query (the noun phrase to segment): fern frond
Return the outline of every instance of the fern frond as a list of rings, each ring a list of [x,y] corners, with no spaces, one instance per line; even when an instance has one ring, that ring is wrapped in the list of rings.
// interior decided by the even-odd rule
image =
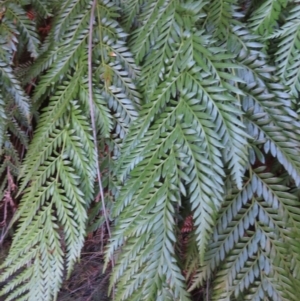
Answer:
[[[164,156],[163,160],[159,166],[152,171],[157,177],[160,173],[166,179],[165,183],[152,188],[146,185],[139,192],[145,196],[145,199],[138,198],[138,204],[131,203],[130,207],[134,206],[139,212],[132,221],[128,216],[127,225],[124,229],[128,238],[128,246],[133,244],[137,247],[132,255],[131,248],[125,247],[127,255],[122,260],[114,272],[115,280],[122,276],[118,281],[126,283],[126,290],[121,290],[121,294],[116,295],[117,300],[125,300],[131,297],[132,292],[132,288],[136,286],[138,282],[145,281],[142,300],[156,300],[157,296],[157,288],[155,283],[159,284],[162,281],[169,279],[169,288],[173,299],[190,300],[184,288],[183,278],[175,260],[174,238],[175,216],[175,204],[180,202],[180,197],[177,191],[171,192],[168,186],[175,188],[178,181],[178,173],[176,159],[176,153],[172,149],[168,157]],[[144,269],[143,263],[150,260],[151,264],[146,267],[148,275],[153,275],[149,278],[143,278],[142,273],[138,281],[131,276],[135,274],[136,270]],[[144,245],[149,239],[151,237],[149,243],[156,246],[156,252],[151,254],[149,248]],[[169,137],[166,137],[166,145],[173,135],[171,130]],[[138,259],[134,265],[130,264],[131,260],[135,260],[136,256]],[[124,265],[128,268],[125,274],[122,273]],[[126,212],[130,212],[128,206],[124,212],[125,218]],[[149,160],[156,160],[155,158],[149,157]],[[165,201],[166,196],[170,201]],[[158,281],[153,281],[156,277]],[[154,215],[148,212],[156,213]],[[138,177],[137,173],[134,177]]]
[[[300,1],[296,1],[295,7],[289,11],[290,14],[287,19],[285,24],[278,30],[269,37],[279,39],[278,50],[275,55],[275,60],[277,64],[278,71],[277,73],[280,78],[282,78],[284,84],[288,86],[293,96],[297,98],[299,96],[300,86],[299,80],[300,76],[300,49],[300,18],[299,16],[300,12],[299,5],[296,4]]]
[[[123,16],[124,20],[123,20],[122,24],[127,33],[135,21],[136,22],[137,15],[140,11],[143,5],[146,1],[144,0],[128,0],[130,1],[126,1],[122,2]]]
[[[18,80],[15,76],[12,68],[6,63],[0,60],[0,72],[2,81],[5,85],[3,87],[11,96],[14,100],[22,115],[27,119],[29,124],[30,115],[29,106],[30,108],[30,103],[29,99],[22,88]]]
[[[93,59],[92,66],[94,71],[92,80],[95,86],[93,95],[95,106],[96,119],[100,127],[98,134],[104,150],[113,153],[112,145],[117,145],[118,136],[123,138],[127,132],[130,121],[137,117],[137,106],[140,98],[133,81],[139,71],[130,52],[125,46],[124,39],[126,35],[114,19],[117,17],[116,8],[112,3],[98,1],[95,25],[91,33],[88,26],[91,15],[91,5],[82,5],[82,1],[69,1],[59,5],[60,13],[58,17],[54,17],[52,28],[42,50],[42,54],[35,62],[25,82],[37,77],[33,97],[35,110],[39,110],[43,103],[43,107],[21,170],[19,194],[22,198],[13,220],[19,223],[14,237],[9,255],[3,264],[2,283],[12,276],[14,280],[3,287],[1,294],[6,295],[8,300],[51,300],[55,299],[61,286],[65,270],[68,277],[80,255],[84,242],[87,223],[87,211],[95,194],[94,184],[98,160],[91,133],[89,102],[89,95],[87,87],[87,63],[86,49],[89,35],[93,35]],[[3,65],[8,66],[10,79],[17,91],[22,89],[16,83],[10,63],[11,57],[3,55]],[[15,131],[19,138],[22,132],[17,123],[11,121],[4,126],[11,132]],[[57,19],[65,15],[68,28],[59,28]],[[105,189],[110,185],[104,176]],[[55,40],[56,34],[60,37],[60,43]],[[103,13],[111,11],[106,15],[106,21]],[[105,140],[112,137],[113,141]],[[107,34],[111,35],[108,40]]]
[[[279,162],[284,166],[297,185],[299,184],[299,166],[297,157],[290,148],[292,144],[296,149],[299,142],[299,130],[298,116],[291,110],[291,96],[286,93],[285,87],[279,83],[277,78],[274,77],[275,68],[268,65],[266,60],[266,56],[262,51],[261,43],[254,42],[255,36],[249,34],[246,29],[241,30],[241,27],[235,27],[232,35],[233,41],[241,43],[238,48],[233,45],[235,49],[240,51],[237,61],[242,68],[237,69],[236,73],[241,78],[244,83],[239,83],[241,103],[246,114],[244,120],[248,129],[248,133],[260,144],[264,144],[264,150],[266,153],[271,152],[272,155],[278,158]],[[229,42],[227,46],[231,47]],[[279,116],[284,115],[285,117]]]
[[[207,14],[205,22],[209,32],[216,36],[221,40],[226,40],[230,31],[230,28],[233,23],[237,21],[235,20],[244,16],[237,12],[237,2],[239,1],[233,0],[215,0],[210,2],[206,8]]]
[[[51,7],[51,5],[49,5],[49,2],[45,0],[32,0],[31,3],[38,15],[42,18],[46,18],[52,16]]]
[[[2,89],[0,87],[0,156],[2,153],[2,149],[4,137],[5,127],[6,123],[5,104],[2,93]]]
[[[292,279],[291,274],[292,268],[288,248],[290,237],[285,230],[286,226],[296,230],[299,226],[298,210],[291,204],[296,204],[296,198],[285,190],[288,190],[281,184],[282,180],[264,172],[262,167],[256,170],[250,170],[250,177],[241,191],[234,191],[232,197],[228,198],[220,214],[207,255],[205,264],[195,279],[195,285],[203,282],[217,267],[221,267],[215,282],[214,300],[227,300],[232,295],[237,297],[257,281],[261,281],[264,296],[276,297],[280,300],[296,300],[293,294],[295,290],[295,283]],[[292,254],[292,258],[298,254]],[[279,242],[278,237],[283,239]]]
[[[91,199],[93,195],[93,180],[95,176],[95,153],[90,153],[89,138],[90,129],[80,110],[75,105],[66,107],[64,115],[57,120],[55,130],[50,135],[58,137],[53,145],[48,146],[48,150],[43,151],[48,155],[37,165],[34,161],[37,171],[31,171],[31,186],[26,189],[16,218],[20,218],[21,223],[15,236],[10,255],[4,264],[6,268],[3,279],[23,268],[32,259],[34,263],[34,270],[30,281],[40,281],[36,286],[25,285],[25,289],[30,291],[37,299],[50,300],[55,297],[60,288],[63,274],[63,263],[65,259],[68,275],[69,275],[84,243],[85,227],[87,217],[86,212],[86,204],[89,200],[82,197]],[[17,284],[12,282],[2,293],[9,291],[15,288]],[[40,273],[49,269],[48,278],[44,280]],[[66,254],[63,258],[62,239],[64,239]],[[86,177],[85,182],[79,181],[80,177]],[[88,142],[83,146],[82,142]],[[60,225],[63,230],[59,230]],[[35,203],[31,202],[34,198]],[[48,114],[47,110],[44,114]],[[43,148],[47,148],[46,144]]]
[[[69,81],[63,82],[61,86],[57,89],[57,93],[52,99],[39,120],[39,126],[35,134],[36,140],[31,142],[31,146],[24,161],[22,171],[21,169],[22,184],[20,188],[21,192],[25,188],[39,165],[46,161],[51,154],[53,150],[62,138],[55,131],[57,127],[60,123],[71,100],[73,100],[77,93],[82,74],[82,69],[79,69]],[[37,188],[43,185],[45,178],[41,176],[41,183],[39,180],[36,184]]]
[[[27,17],[25,10],[24,10],[19,6],[14,3],[10,3],[6,8],[5,17],[15,21],[20,34],[20,37],[25,39],[24,40],[26,41],[28,50],[31,53],[32,57],[37,57],[39,52],[38,48],[40,43],[35,24]]]
[[[3,0],[0,9],[0,213],[8,208],[10,216],[0,221],[1,225],[8,221],[17,222],[9,254],[1,266],[1,294],[8,300],[52,301],[56,299],[64,278],[69,277],[83,247],[86,231],[93,231],[100,227],[111,236],[105,256],[105,267],[112,267],[110,289],[117,301],[141,301],[192,300],[201,286],[202,298],[221,301],[261,300],[296,301],[300,293],[300,214],[299,203],[300,169],[299,157],[300,124],[297,112],[299,89],[299,1],[277,0],[214,0],[208,1],[182,0],[78,0],[56,1],[34,0],[15,1]]]
[[[282,8],[286,7],[286,6],[288,2],[287,0],[268,0],[263,3],[254,11],[252,13],[250,21],[250,28],[255,32],[265,37],[272,31],[272,29],[276,23],[281,12]]]
[[[88,31],[87,26],[81,32],[74,43],[68,43],[60,55],[56,58],[56,62],[59,61],[59,64],[53,64],[53,67],[50,68],[45,75],[41,77],[39,85],[35,90],[35,92],[32,98],[34,102],[43,100],[47,96],[53,91],[57,84],[61,82],[64,78],[64,76],[70,68],[74,68],[79,61],[87,44]]]
[[[96,6],[95,11],[95,15],[97,19],[96,30],[94,35],[96,42],[93,51],[93,59],[99,63],[95,71],[95,77],[101,80],[101,92],[110,109],[114,114],[115,123],[114,125],[120,138],[123,139],[127,133],[129,124],[137,118],[137,110],[140,100],[140,95],[133,81],[139,73],[138,69],[131,54],[122,40],[127,36],[116,21],[110,18],[116,15],[116,10],[109,1],[99,1]]]
[[[69,31],[69,27],[72,26],[75,19],[82,20],[82,13],[88,9],[89,7],[90,9],[91,1],[89,0],[68,0],[61,6],[60,11],[57,16],[55,20],[54,29],[54,39],[57,40],[62,41],[64,36],[67,31]]]

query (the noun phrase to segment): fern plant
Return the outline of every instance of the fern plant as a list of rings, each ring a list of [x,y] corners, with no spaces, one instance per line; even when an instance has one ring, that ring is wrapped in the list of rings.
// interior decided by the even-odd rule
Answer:
[[[208,300],[298,300],[300,276],[299,238],[300,220],[298,188],[300,184],[300,126],[298,112],[299,86],[299,1],[250,1],[136,0],[116,1],[84,0],[50,1],[33,0],[29,1],[1,1],[0,89],[1,199],[3,212],[10,212],[11,222],[6,214],[2,241],[12,224],[16,225],[10,252],[1,268],[2,294],[8,300],[55,300],[64,279],[70,275],[83,247],[86,232],[95,230],[105,222],[108,232],[113,229],[105,257],[106,267],[112,266],[110,291],[115,300],[193,300],[195,295],[202,291],[202,298]],[[90,210],[93,200],[99,203]]]
[[[22,80],[23,86],[38,81],[31,96],[32,110],[29,109],[26,95],[11,73],[11,87],[7,84],[3,86],[8,88],[28,121],[38,114],[34,133],[21,167],[18,171],[20,183],[18,193],[22,197],[13,221],[20,220],[12,245],[10,253],[3,265],[5,269],[1,276],[3,281],[12,275],[17,275],[2,290],[2,294],[8,294],[7,300],[54,300],[61,286],[65,271],[69,276],[75,262],[79,257],[84,242],[87,219],[87,209],[98,193],[94,186],[97,168],[97,150],[93,145],[92,126],[89,122],[91,111],[96,122],[96,134],[103,143],[110,146],[109,153],[118,153],[120,142],[128,130],[129,123],[137,117],[136,108],[140,98],[133,82],[138,70],[130,53],[124,45],[125,34],[115,20],[118,15],[116,9],[108,2],[97,1],[92,15],[92,1],[67,1],[61,4],[53,3],[50,7],[44,2],[38,2],[37,9],[33,2],[30,8],[34,11],[35,19],[56,16],[50,23],[51,29],[41,48],[35,48],[31,40],[26,41],[34,59]],[[7,12],[11,6],[21,15],[22,7],[17,3],[6,3],[4,20],[8,23],[14,20]],[[89,64],[92,68],[92,84],[96,84],[91,96],[89,89],[90,80],[88,74]],[[87,49],[90,35],[92,39],[92,62],[88,61]],[[33,37],[37,36],[37,29],[29,27],[34,32]],[[89,97],[93,99],[92,110],[89,105]],[[27,23],[32,23],[23,12]],[[90,19],[93,26],[89,29]]]
[[[116,174],[122,184],[114,209],[116,224],[115,231],[107,253],[107,262],[119,248],[118,263],[112,274],[111,284],[117,286],[115,300],[192,300],[187,291],[192,292],[197,288],[211,283],[211,293],[206,297],[215,300],[297,300],[298,287],[298,245],[294,240],[299,234],[299,214],[297,200],[288,190],[294,185],[299,186],[299,122],[292,103],[292,95],[286,87],[287,83],[276,78],[276,68],[269,66],[269,58],[261,42],[266,36],[265,28],[275,29],[281,11],[286,4],[268,0],[259,6],[254,3],[249,16],[244,15],[237,1],[190,2],[186,1],[147,1],[139,10],[130,42],[131,48],[142,68],[141,86],[145,96],[145,104],[137,121],[132,124],[117,165]],[[185,218],[193,216],[193,228],[187,238],[189,246],[181,260],[177,259],[182,245],[178,239],[179,228]],[[282,179],[264,171],[263,165],[271,159],[280,164],[274,172],[289,180],[282,185]],[[130,18],[129,11],[125,17],[126,23]],[[298,11],[295,4],[291,11]],[[277,74],[282,71],[279,63]],[[294,53],[300,48],[295,45]],[[191,281],[184,279],[184,273]],[[291,59],[292,68],[296,68]]]

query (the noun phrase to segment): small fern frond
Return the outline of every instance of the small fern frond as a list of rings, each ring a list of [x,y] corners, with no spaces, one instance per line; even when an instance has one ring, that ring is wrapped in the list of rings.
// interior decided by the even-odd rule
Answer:
[[[0,87],[0,156],[2,153],[2,149],[4,137],[5,128],[6,122],[5,105],[5,104],[2,93],[2,89]]]
[[[123,20],[122,24],[125,30],[128,32],[131,27],[134,23],[135,22],[137,22],[136,17],[137,19],[137,15],[140,11],[143,5],[146,1],[144,0],[127,0],[123,2],[122,3],[123,16]]]
[[[251,30],[259,34],[264,37],[266,37],[272,30],[276,24],[282,9],[286,7],[288,0],[267,0],[254,11],[253,10],[252,15],[250,21],[250,26]]]
[[[80,20],[82,20],[83,15],[81,14],[91,7],[91,0],[68,0],[61,6],[60,11],[56,17],[53,31],[54,33],[54,39],[59,41],[63,40],[66,33],[72,26],[75,19]]]
[[[42,18],[46,18],[52,16],[51,6],[47,0],[31,0],[31,3],[37,14]]]
[[[14,99],[15,103],[20,111],[21,115],[22,114],[27,120],[29,124],[30,114],[30,102],[28,97],[25,93],[21,86],[20,82],[18,80],[15,76],[12,68],[6,63],[0,60],[0,72],[2,81],[4,85],[2,90],[6,90],[11,96]]]
[[[36,28],[36,27],[33,21],[28,18],[25,10],[24,10],[19,6],[14,3],[10,3],[6,8],[5,17],[15,21],[20,34],[19,40],[21,37],[27,43],[27,47],[29,52],[34,58],[38,56],[39,50],[39,45],[40,43]]]
[[[283,80],[283,84],[289,87],[292,95],[297,98],[299,96],[300,86],[300,22],[300,18],[299,16],[300,12],[299,5],[295,5],[295,7],[289,11],[289,15],[286,21],[287,21],[282,27],[269,37],[275,39],[273,38],[279,39],[278,50],[275,55],[275,60],[277,64],[278,76]],[[297,0],[296,3],[300,3]]]
[[[210,2],[208,6],[204,8],[207,11],[206,22],[205,22],[209,32],[216,36],[221,40],[226,40],[230,31],[231,24],[238,18],[244,17],[243,15],[237,12],[237,2],[239,1],[233,0],[215,0]]]
[[[20,188],[21,192],[26,187],[37,167],[45,162],[57,144],[62,138],[59,136],[53,135],[57,127],[60,123],[70,102],[76,95],[82,74],[82,69],[79,69],[69,81],[65,81],[57,90],[56,95],[52,97],[48,107],[44,111],[39,120],[39,126],[35,134],[36,140],[31,142],[31,147],[28,152],[23,165],[20,176],[23,178],[21,187]],[[42,186],[44,181],[42,176],[41,181],[36,183],[37,187]]]

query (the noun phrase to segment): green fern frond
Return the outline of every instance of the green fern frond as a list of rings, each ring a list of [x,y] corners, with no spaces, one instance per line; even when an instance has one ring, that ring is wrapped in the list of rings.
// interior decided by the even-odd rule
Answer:
[[[49,5],[49,2],[45,0],[31,0],[31,3],[38,15],[42,18],[46,18],[52,16],[51,5]],[[52,2],[51,4],[53,5]]]
[[[271,32],[278,19],[281,12],[282,8],[286,7],[288,0],[267,0],[259,6],[256,10],[252,12],[252,15],[250,21],[250,28],[255,32],[265,37]]]
[[[4,99],[3,98],[2,91],[0,88],[0,156],[2,152],[3,141],[5,129],[6,122],[5,105]]]
[[[24,10],[19,6],[14,3],[10,3],[6,8],[5,15],[6,18],[13,20],[15,22],[20,34],[20,37],[24,39],[26,41],[28,50],[31,53],[32,57],[37,57],[39,52],[39,45],[40,43],[35,24],[27,17],[25,10]]]
[[[260,43],[253,43],[253,36],[245,30],[241,32],[240,27],[236,27],[232,35],[235,41],[241,41],[240,52],[236,62],[243,67],[237,69],[236,73],[245,84],[240,83],[239,87],[242,92],[240,96],[242,106],[245,112],[244,121],[248,129],[248,133],[260,144],[264,144],[264,150],[266,153],[270,152],[273,156],[278,158],[279,162],[284,166],[297,185],[299,184],[299,167],[297,155],[292,150],[293,147],[297,148],[299,141],[299,134],[298,130],[299,126],[298,117],[291,109],[291,96],[288,95],[284,86],[278,83],[278,79],[274,77],[276,69],[268,65],[266,60],[266,56],[262,51],[262,47]]]
[[[29,82],[36,77],[37,84],[32,98],[34,102],[35,110],[39,110],[43,103],[42,115],[38,118],[34,134],[21,169],[19,194],[22,198],[13,220],[19,222],[9,254],[2,266],[3,270],[1,277],[2,283],[12,276],[15,279],[2,288],[1,294],[6,295],[8,300],[51,300],[55,299],[61,286],[65,269],[69,277],[79,256],[84,243],[87,224],[87,211],[95,194],[94,182],[96,177],[97,155],[91,134],[89,99],[87,68],[88,64],[86,52],[89,35],[93,35],[93,72],[92,76],[94,109],[100,137],[102,142],[111,137],[114,142],[106,141],[103,148],[115,153],[111,145],[117,145],[119,137],[123,138],[128,130],[129,123],[137,117],[137,108],[140,97],[133,80],[140,73],[129,50],[125,46],[124,39],[126,35],[114,19],[117,15],[115,6],[110,3],[97,1],[95,25],[91,33],[88,28],[91,15],[91,6],[79,1],[70,1],[60,6],[60,14],[53,21],[53,26],[41,51],[42,55],[37,58],[24,82]],[[16,131],[16,135],[22,132],[17,123],[10,121],[6,126],[11,132]],[[61,29],[57,23],[60,17],[67,16],[68,31],[64,25]],[[110,185],[104,176],[104,188]],[[60,37],[60,43],[55,40],[56,34]],[[48,277],[42,275],[46,270]],[[104,17],[105,12],[112,12]],[[8,58],[6,65],[10,67]],[[18,87],[14,81],[14,88]],[[58,42],[58,47],[53,46]],[[10,80],[15,80],[11,75]]]
[[[297,98],[299,96],[300,86],[299,80],[300,76],[300,34],[300,18],[299,16],[300,12],[299,5],[296,5],[300,2],[295,0],[295,7],[289,11],[290,14],[287,19],[285,24],[278,30],[269,37],[271,38],[275,38],[280,41],[278,45],[278,50],[275,55],[275,60],[277,64],[278,71],[277,73],[280,78],[282,78],[284,84],[288,86],[293,96]]]
[[[1,266],[1,294],[6,300],[51,301],[57,299],[64,277],[69,277],[83,247],[86,231],[107,230],[110,237],[105,256],[105,268],[111,268],[110,290],[116,300],[191,301],[195,294],[202,294],[202,299],[224,301],[262,300],[296,301],[300,291],[300,214],[299,203],[300,167],[299,159],[300,123],[296,109],[299,98],[299,1],[276,0],[214,0],[210,1],[178,0],[75,0],[59,1],[31,0],[13,1],[3,0],[0,9],[0,118],[0,209],[9,204],[9,221],[17,223],[9,254]],[[9,228],[6,224],[3,230],[4,236]]]
[[[61,6],[60,11],[57,16],[55,20],[54,29],[54,36],[55,40],[63,41],[66,32],[69,31],[70,26],[72,27],[74,20],[82,20],[82,13],[88,9],[89,9],[91,5],[91,1],[89,0],[69,0],[64,2]]]
[[[207,12],[207,16],[206,18],[205,25],[210,33],[222,40],[227,38],[230,31],[230,28],[234,22],[233,19],[235,20],[239,18],[243,17],[243,14],[237,12],[237,7],[238,1],[234,0],[215,0],[210,2],[208,6],[205,8]]]
[[[26,187],[32,176],[40,164],[43,164],[51,154],[53,150],[62,138],[60,135],[57,135],[56,129],[59,125],[71,100],[73,100],[78,92],[78,88],[82,75],[82,69],[79,69],[69,81],[63,82],[57,91],[56,95],[52,97],[48,107],[44,111],[39,120],[39,126],[35,134],[36,140],[31,142],[31,147],[28,152],[23,165],[20,176],[23,178],[21,187],[20,188],[21,192]],[[46,178],[43,176],[40,181],[35,182],[37,188],[43,185]]]
[[[22,88],[18,80],[15,76],[13,72],[13,69],[6,63],[0,60],[0,71],[2,83],[4,84],[3,89],[4,90],[11,95],[20,111],[23,116],[27,119],[29,124],[30,115],[29,106],[30,108],[30,103],[29,99]]]
[[[194,285],[201,283],[206,279],[210,277],[212,272],[219,267],[221,268],[217,275],[214,292],[214,300],[227,300],[232,295],[237,297],[257,281],[261,281],[263,295],[259,295],[260,300],[265,296],[276,297],[280,300],[296,300],[295,291],[295,283],[292,279],[291,274],[293,268],[290,264],[293,257],[298,255],[293,254],[288,246],[291,239],[285,230],[286,226],[296,230],[299,226],[299,210],[292,205],[297,203],[297,199],[291,194],[287,192],[285,186],[281,185],[282,180],[264,172],[262,167],[256,170],[249,170],[250,177],[241,191],[233,191],[232,196],[228,198],[219,216],[206,258],[206,262],[197,276]],[[283,238],[279,242],[278,237]]]
[[[35,90],[35,92],[32,98],[34,102],[44,100],[54,89],[58,83],[60,83],[64,76],[71,67],[75,68],[76,64],[78,63],[80,58],[82,57],[83,51],[87,44],[88,31],[86,27],[79,35],[74,43],[69,43],[62,49],[62,53],[56,58],[56,62],[61,62],[58,64],[54,62],[52,64],[53,66],[49,69],[45,75],[41,77],[39,86]]]
[[[123,26],[126,31],[127,31],[127,33],[135,21],[136,22],[137,15],[140,11],[143,5],[146,1],[144,0],[128,0],[130,1],[125,1],[120,4],[122,4],[123,16],[124,20],[122,23]]]
[[[147,171],[157,178],[161,174],[165,179],[165,183],[152,188],[146,185],[139,192],[144,198],[137,198],[138,204],[131,203],[130,207],[135,207],[137,213],[132,221],[128,216],[126,227],[121,226],[125,231],[128,238],[128,247],[132,244],[136,245],[137,249],[133,254],[131,248],[125,247],[126,254],[114,272],[115,279],[119,279],[120,283],[126,283],[126,290],[121,290],[122,294],[116,294],[117,300],[127,300],[132,295],[132,288],[136,286],[140,281],[145,282],[142,300],[154,300],[158,297],[156,283],[169,279],[169,285],[173,299],[189,300],[188,296],[184,288],[183,279],[175,259],[174,239],[175,215],[175,204],[180,202],[180,196],[176,190],[173,192],[168,189],[168,186],[175,188],[178,183],[179,172],[176,161],[176,151],[170,150],[169,157],[165,156],[155,170]],[[131,278],[136,273],[136,269],[141,270],[145,268],[143,263],[150,260],[150,264],[146,266],[148,277],[151,273],[152,277],[145,279],[142,273],[139,279]],[[157,247],[155,253],[149,253],[149,248],[145,246],[146,242]],[[174,131],[171,131],[167,137],[165,137],[166,148],[168,144],[168,139],[174,139]],[[131,212],[128,206],[123,214],[126,218],[126,211]],[[125,274],[123,275],[124,266],[128,267]],[[131,260],[137,258],[134,264],[130,264]],[[149,161],[158,159],[149,157]],[[138,171],[134,177],[138,179]],[[153,278],[158,280],[153,282]],[[167,197],[169,201],[164,200]],[[140,167],[143,169],[144,165]]]
[[[132,35],[132,49],[135,55],[136,59],[138,63],[142,60],[146,53],[149,48],[157,43],[160,45],[166,37],[166,35],[158,34],[157,28],[161,26],[166,29],[168,28],[166,26],[174,14],[177,2],[176,0],[172,0],[168,1],[148,1],[145,6],[139,17],[140,17],[143,23]]]
[[[56,140],[53,145],[48,146],[48,150],[43,151],[48,155],[39,163],[36,171],[31,171],[31,186],[26,189],[16,218],[20,217],[21,223],[15,236],[10,255],[4,264],[6,269],[2,276],[3,279],[23,268],[29,261],[33,259],[34,267],[30,281],[38,281],[38,285],[33,286],[30,282],[24,285],[24,290],[29,290],[39,300],[50,300],[55,297],[60,288],[63,275],[63,263],[65,259],[68,276],[75,262],[78,258],[84,241],[86,218],[86,204],[89,200],[82,197],[91,198],[93,194],[93,180],[95,176],[95,154],[89,152],[92,147],[88,145],[90,140],[89,132],[90,128],[75,103],[74,106],[65,107],[65,113],[56,123],[56,129],[51,134]],[[2,294],[12,290],[19,284],[12,282],[3,290]],[[49,270],[47,281],[39,274],[45,270]],[[85,177],[85,182],[79,181],[80,177]],[[65,258],[63,250],[63,242],[65,246]],[[88,143],[83,146],[83,142]],[[31,202],[34,198],[35,203]],[[47,110],[44,115],[48,114]],[[43,148],[47,148],[47,144]]]

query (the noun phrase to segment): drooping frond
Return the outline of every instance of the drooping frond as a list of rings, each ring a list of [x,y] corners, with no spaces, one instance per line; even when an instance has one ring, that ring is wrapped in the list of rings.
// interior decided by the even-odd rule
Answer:
[[[100,137],[99,142],[114,136],[115,143],[126,135],[129,124],[137,115],[136,108],[139,101],[139,96],[132,79],[139,73],[131,54],[124,44],[125,35],[117,23],[115,9],[110,3],[97,1],[97,7],[92,30],[88,30],[91,16],[90,1],[70,1],[58,5],[59,14],[53,19],[52,27],[46,42],[48,46],[42,50],[42,54],[32,65],[32,72],[24,82],[34,79],[37,83],[33,93],[34,109],[42,111],[20,171],[20,184],[19,193],[21,200],[14,218],[18,225],[9,254],[2,266],[3,270],[0,281],[5,281],[13,275],[15,280],[7,282],[0,293],[7,296],[7,300],[42,300],[49,301],[55,299],[60,288],[65,272],[69,276],[75,263],[78,259],[84,242],[87,222],[87,211],[91,202],[98,194],[94,186],[98,157],[91,133],[89,96],[93,101],[93,110],[98,128],[95,133]],[[93,36],[92,45],[93,59],[92,64],[93,72],[91,82],[93,92],[90,96],[89,89],[87,49],[89,36]],[[68,30],[64,24],[63,28],[58,26],[61,16],[67,17]],[[12,123],[10,131],[18,130],[18,124]],[[103,145],[101,151],[106,151],[110,141]],[[73,8],[77,4],[81,9]]]
[[[20,162],[28,145],[28,134],[30,122],[30,101],[23,88],[19,79],[16,75],[15,61],[17,63],[16,52],[19,44],[23,42],[28,43],[28,50],[33,52],[29,53],[34,56],[37,51],[38,42],[34,24],[28,21],[25,13],[16,2],[3,2],[1,6],[0,45],[0,177],[1,181],[0,190],[0,201],[1,217],[0,224],[1,230],[0,243],[2,244],[8,233],[12,217],[17,207],[17,203],[16,196],[18,187],[16,179],[19,173]],[[18,18],[15,18],[15,14],[18,14]]]
[[[90,128],[85,118],[82,117],[82,113],[72,101],[75,93],[68,93],[65,88],[56,95],[52,97],[49,105],[41,117],[35,138],[44,140],[43,144],[38,144],[33,140],[24,164],[24,177],[23,186],[24,188],[30,179],[30,187],[26,189],[15,218],[20,218],[21,222],[13,242],[10,254],[5,263],[6,271],[2,274],[3,280],[18,271],[32,259],[34,267],[31,272],[31,281],[23,285],[24,290],[30,290],[39,300],[50,300],[56,296],[61,284],[63,272],[62,234],[58,231],[61,226],[64,238],[67,268],[70,274],[73,265],[79,255],[84,240],[86,216],[85,205],[86,201],[83,197],[90,199],[93,195],[93,178],[95,174],[95,154],[89,151],[94,148],[90,145]],[[10,282],[9,286],[5,287],[2,293],[8,293],[21,283],[17,282]],[[46,282],[40,274],[44,270],[49,270]],[[40,283],[35,286],[37,291],[33,292],[32,282],[39,278]],[[78,71],[79,75],[73,77],[78,80],[82,74]],[[46,129],[49,125],[49,117],[53,125]],[[64,82],[65,87],[70,87],[69,83]],[[65,105],[61,103],[64,96]],[[85,181],[78,181],[82,177]],[[39,136],[45,131],[45,135]]]
[[[268,59],[262,48],[259,35],[254,35],[238,20],[232,21],[231,17],[239,18],[228,5],[218,12],[227,16],[226,23],[217,18],[211,20],[220,24],[209,30],[209,9],[206,22],[202,22],[204,3],[188,3],[148,1],[137,16],[144,20],[131,35],[131,47],[142,69],[141,85],[146,101],[138,120],[133,123],[124,144],[115,172],[122,184],[114,209],[117,225],[107,255],[107,263],[115,251],[121,248],[117,264],[112,276],[112,285],[116,285],[117,300],[153,300],[161,298],[166,284],[176,300],[175,288],[159,274],[161,269],[167,271],[167,264],[163,267],[151,261],[149,245],[153,244],[153,237],[159,236],[162,218],[162,204],[167,202],[169,179],[165,173],[172,152],[176,152],[175,160],[180,170],[177,182],[182,210],[190,211],[193,221],[193,240],[196,245],[187,256],[198,256],[194,261],[191,257],[185,259],[194,265],[188,269],[189,277],[202,265],[199,280],[203,286],[220,266],[221,271],[214,284],[216,289],[214,299],[223,298],[229,300],[252,296],[255,286],[259,291],[255,298],[266,298],[268,292],[275,298],[288,298],[297,287],[291,279],[287,292],[283,293],[283,277],[292,278],[292,267],[288,272],[286,262],[273,262],[264,245],[261,250],[269,255],[257,254],[260,231],[275,244],[277,237],[270,236],[269,225],[253,231],[258,209],[257,204],[264,196],[261,191],[248,191],[245,173],[249,166],[265,159],[263,154],[270,153],[283,165],[295,183],[299,185],[299,161],[295,151],[299,146],[299,123],[296,115],[291,109],[291,98],[274,75],[276,69],[268,65]],[[229,195],[232,188],[239,194],[239,188],[246,201],[236,211],[243,209],[242,218],[246,213],[246,220],[243,226],[232,220],[239,232],[234,232],[222,253],[207,266],[205,262],[211,248],[210,239],[225,192]],[[237,243],[237,257],[250,243],[253,249],[230,281],[226,253],[230,262],[232,246]],[[148,296],[149,286],[146,274],[157,269],[153,294]],[[257,268],[262,269],[263,259],[267,268],[272,265],[270,274],[271,280],[264,276],[260,278]],[[224,176],[224,166],[229,169],[229,189],[225,189]],[[180,212],[170,209],[169,213],[181,219]],[[175,251],[166,247],[165,251],[171,259]],[[230,230],[229,223],[224,226],[224,233]],[[215,34],[220,40],[215,41],[209,33]],[[278,274],[281,267],[289,274]],[[205,26],[206,31],[201,31],[196,25]],[[224,243],[225,236],[220,234],[220,242]],[[170,275],[171,279],[180,279],[175,275]],[[226,286],[221,280],[226,277]],[[213,1],[211,8],[215,6],[217,1]],[[173,230],[174,238],[178,234]]]
[[[266,153],[270,152],[285,168],[298,186],[300,183],[300,168],[298,157],[294,149],[298,147],[299,141],[299,122],[296,115],[291,109],[291,98],[285,91],[285,87],[279,84],[270,72],[275,69],[269,66],[262,56],[260,57],[255,54],[249,56],[247,51],[239,57],[241,65],[247,65],[247,71],[244,70],[238,74],[245,80],[246,85],[240,87],[244,93],[242,105],[246,113],[245,118],[249,133],[255,140],[263,142],[264,146],[264,150]]]

